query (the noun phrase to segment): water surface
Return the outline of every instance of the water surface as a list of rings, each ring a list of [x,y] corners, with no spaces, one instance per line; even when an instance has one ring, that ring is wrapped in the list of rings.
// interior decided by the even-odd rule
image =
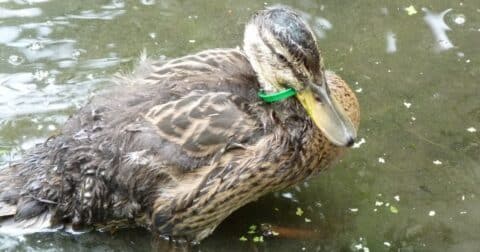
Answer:
[[[362,109],[362,122],[357,145],[334,168],[307,182],[287,190],[266,196],[234,213],[207,239],[193,250],[210,251],[250,250],[255,251],[474,251],[480,247],[480,105],[480,3],[476,0],[462,1],[415,1],[413,8],[408,1],[365,0],[361,1],[280,1],[299,10],[314,28],[328,67],[346,79],[357,93]],[[254,11],[279,2],[242,1],[114,0],[0,0],[0,162],[5,163],[18,158],[24,150],[54,134],[71,114],[96,93],[110,88],[107,79],[114,73],[131,69],[140,53],[145,50],[153,57],[176,57],[209,48],[241,46],[244,23]],[[97,232],[75,235],[60,232],[36,234],[19,237],[0,235],[0,250],[85,251],[142,250],[165,249],[165,243],[155,242],[147,230],[122,230],[114,234]],[[314,233],[314,238],[293,239],[270,237],[259,238],[261,234],[249,231],[250,226],[263,223]]]

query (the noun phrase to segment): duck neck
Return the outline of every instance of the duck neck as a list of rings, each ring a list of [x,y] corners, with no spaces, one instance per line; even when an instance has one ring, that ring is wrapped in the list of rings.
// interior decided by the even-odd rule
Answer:
[[[266,80],[260,77],[258,77],[261,89],[262,90],[266,93],[269,94],[275,93],[280,91],[282,90],[281,88],[276,86],[277,85],[271,84],[274,82]]]
[[[339,157],[345,148],[339,147],[332,144],[315,125],[305,111],[303,107],[296,99],[288,99],[280,102],[272,104],[273,112],[275,118],[282,129],[283,134],[287,135],[291,155],[288,162],[284,164],[284,168],[289,170],[285,175],[290,178],[285,180],[293,184],[303,180],[310,176],[317,174],[334,162],[337,157]]]
[[[306,138],[308,139],[303,147],[301,154],[302,158],[303,166],[310,171],[310,175],[315,175],[329,167],[333,163],[342,156],[346,148],[337,146],[330,142],[321,131],[314,125]]]

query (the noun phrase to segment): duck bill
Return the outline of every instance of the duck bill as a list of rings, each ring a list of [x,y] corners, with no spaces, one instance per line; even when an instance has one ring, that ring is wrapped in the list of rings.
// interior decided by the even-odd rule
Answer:
[[[356,130],[352,123],[341,106],[328,94],[326,83],[322,86],[314,85],[309,85],[303,90],[297,93],[297,98],[303,106],[315,124],[322,132],[326,136],[329,141],[338,146],[349,146],[353,145],[356,134]]]

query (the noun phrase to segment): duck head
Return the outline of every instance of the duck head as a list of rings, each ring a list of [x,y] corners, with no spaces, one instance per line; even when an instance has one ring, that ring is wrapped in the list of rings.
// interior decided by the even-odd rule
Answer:
[[[267,93],[274,93],[288,89],[295,91],[295,97],[302,105],[315,124],[332,143],[338,146],[352,146],[356,137],[356,132],[355,128],[343,109],[336,100],[331,97],[329,87],[325,75],[325,70],[315,36],[307,23],[294,11],[285,7],[272,7],[256,13],[246,25],[244,37],[244,50],[250,63],[257,74],[262,89]]]

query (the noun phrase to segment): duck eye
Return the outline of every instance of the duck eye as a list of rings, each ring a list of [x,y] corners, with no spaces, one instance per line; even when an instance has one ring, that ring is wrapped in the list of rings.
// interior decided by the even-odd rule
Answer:
[[[287,63],[287,61],[286,57],[280,54],[277,54],[278,59],[282,62],[285,63]]]

